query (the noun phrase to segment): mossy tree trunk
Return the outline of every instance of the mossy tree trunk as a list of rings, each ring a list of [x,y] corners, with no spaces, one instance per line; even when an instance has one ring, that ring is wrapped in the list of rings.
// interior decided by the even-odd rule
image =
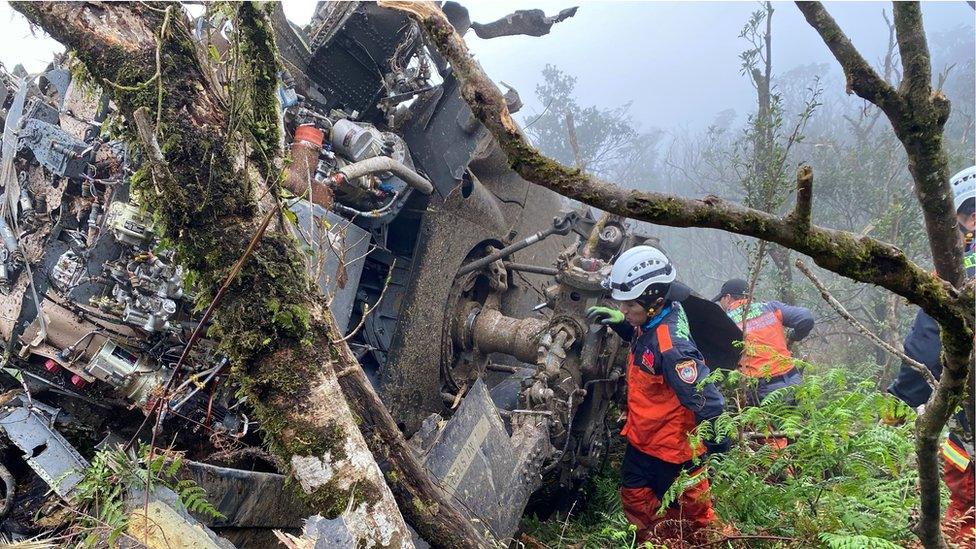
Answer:
[[[275,190],[282,166],[282,142],[276,94],[278,68],[272,32],[265,8],[251,3],[229,4],[238,22],[241,87],[228,95],[217,81],[203,50],[192,40],[187,18],[178,3],[29,3],[14,3],[14,7],[74,52],[92,75],[109,91],[122,116],[131,124],[136,109],[147,108],[153,120],[163,163],[146,163],[131,179],[132,192],[153,215],[163,236],[175,247],[179,261],[196,277],[201,305],[208,304],[258,228],[268,210],[277,207]],[[306,273],[305,259],[286,229],[269,229],[214,311],[209,333],[232,360],[234,381],[244,390],[272,450],[286,462],[302,496],[320,513],[330,518],[341,516],[359,546],[412,547],[403,518],[342,394],[335,371],[341,355],[332,344],[331,314],[324,306]],[[130,125],[126,130],[134,139],[135,133]]]
[[[431,2],[380,0],[381,5],[406,11],[422,25],[428,38],[452,67],[461,85],[461,92],[476,117],[487,127],[507,154],[510,164],[524,179],[603,210],[634,219],[670,226],[715,228],[776,243],[811,257],[819,266],[857,281],[879,285],[920,306],[940,324],[944,365],[942,377],[916,424],[922,511],[917,533],[926,547],[946,547],[940,528],[940,472],[938,452],[941,429],[965,399],[974,335],[974,283],[963,284],[962,246],[953,215],[947,162],[942,143],[942,130],[949,113],[949,103],[942,93],[931,89],[930,61],[918,3],[894,2],[895,24],[905,77],[897,90],[881,79],[861,56],[819,2],[797,2],[809,23],[817,30],[846,73],[849,89],[878,106],[887,116],[907,153],[937,273],[928,273],[890,243],[810,224],[812,172],[805,166],[799,169],[797,199],[794,211],[782,217],[710,197],[698,201],[661,193],[629,190],[548,159],[529,144],[512,119],[499,90],[470,55],[465,44],[438,7]],[[638,188],[650,188],[647,184],[631,184]]]

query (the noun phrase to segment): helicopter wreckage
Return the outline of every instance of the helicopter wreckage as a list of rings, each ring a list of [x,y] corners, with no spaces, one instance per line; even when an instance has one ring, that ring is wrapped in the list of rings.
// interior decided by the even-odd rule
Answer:
[[[623,249],[653,239],[613,216],[600,219],[519,178],[462,98],[450,69],[405,16],[369,3],[321,3],[307,36],[280,17],[275,28],[286,67],[279,95],[293,159],[284,185],[296,196],[288,202],[294,236],[309,251],[308,266],[348,343],[433,479],[499,539],[511,538],[531,497],[550,500],[577,487],[603,461],[613,432],[605,417],[621,391],[625,348],[603,328],[588,326],[584,311],[604,298],[602,282],[614,257]],[[129,178],[141,159],[107,131],[113,108],[107,97],[94,97],[57,62],[37,76],[19,69],[0,75],[4,125],[0,165],[0,333],[4,358],[0,379],[0,445],[5,488],[0,527],[8,536],[32,535],[51,498],[69,499],[96,449],[137,439],[148,412],[163,397],[162,436],[189,457],[185,473],[206,490],[223,518],[192,517],[238,545],[264,545],[273,529],[297,530],[311,511],[293,498],[273,460],[246,450],[260,447],[259,429],[227,380],[226,360],[207,339],[198,342],[179,370],[175,367],[202,315],[193,308],[196,288],[154,230],[152,218],[129,191]],[[709,363],[732,368],[739,355],[731,342],[742,336],[717,306],[679,285],[677,291]],[[215,44],[222,22],[198,19],[197,38]],[[471,26],[463,8],[449,2],[445,7],[460,32]],[[542,18],[539,23],[546,33],[556,19]],[[496,21],[492,33],[504,36],[504,25]],[[517,94],[508,94],[513,111],[519,104]]]

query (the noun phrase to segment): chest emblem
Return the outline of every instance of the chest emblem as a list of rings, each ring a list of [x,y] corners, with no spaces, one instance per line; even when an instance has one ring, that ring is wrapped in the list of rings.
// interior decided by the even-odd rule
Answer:
[[[698,378],[697,365],[693,360],[681,361],[675,366],[679,379],[686,383],[691,384],[695,382]]]
[[[641,358],[641,362],[645,369],[649,371],[653,372],[654,368],[654,354],[649,350],[645,350],[642,354]]]

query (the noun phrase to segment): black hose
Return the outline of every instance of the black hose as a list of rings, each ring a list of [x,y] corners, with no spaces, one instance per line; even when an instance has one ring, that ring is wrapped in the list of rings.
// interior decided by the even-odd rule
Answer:
[[[6,492],[2,504],[0,504],[0,518],[4,517],[8,514],[12,507],[16,492],[16,483],[14,477],[4,465],[0,463],[0,477],[4,484]]]

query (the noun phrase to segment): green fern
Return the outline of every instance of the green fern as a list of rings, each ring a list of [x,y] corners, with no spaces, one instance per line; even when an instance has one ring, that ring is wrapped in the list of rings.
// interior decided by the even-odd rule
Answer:
[[[225,517],[207,500],[206,492],[192,480],[177,478],[184,462],[181,454],[169,451],[150,451],[149,445],[141,445],[138,451],[126,451],[120,446],[102,449],[94,457],[82,480],[78,483],[72,496],[73,507],[80,513],[75,535],[82,546],[91,547],[106,543],[113,547],[128,527],[129,514],[126,509],[125,502],[130,489],[158,486],[173,490],[177,495],[181,504],[188,510],[206,517],[220,519]]]
[[[840,548],[890,548],[913,539],[907,522],[918,502],[917,475],[913,457],[912,411],[897,404],[892,397],[879,393],[872,381],[860,382],[856,375],[840,370],[830,370],[818,375],[809,366],[802,385],[776,391],[758,407],[730,411],[712,422],[704,422],[689,438],[694,445],[729,434],[741,440],[729,453],[705,458],[717,514],[724,521],[735,525],[745,535],[773,535],[795,540],[786,546]],[[592,480],[589,503],[578,517],[541,522],[528,518],[522,527],[545,546],[594,548],[633,547],[633,531],[620,510],[618,469],[623,442],[617,441],[607,467]],[[730,394],[755,382],[736,373],[715,372],[708,377]],[[739,435],[767,436],[774,432],[787,434],[791,443],[782,451]],[[673,502],[693,480],[684,472],[664,496],[665,505]],[[881,420],[900,416],[910,421],[893,427]]]
[[[900,549],[900,546],[884,539],[876,537],[857,535],[843,535],[828,533],[823,533],[818,537],[826,544],[829,549]]]

